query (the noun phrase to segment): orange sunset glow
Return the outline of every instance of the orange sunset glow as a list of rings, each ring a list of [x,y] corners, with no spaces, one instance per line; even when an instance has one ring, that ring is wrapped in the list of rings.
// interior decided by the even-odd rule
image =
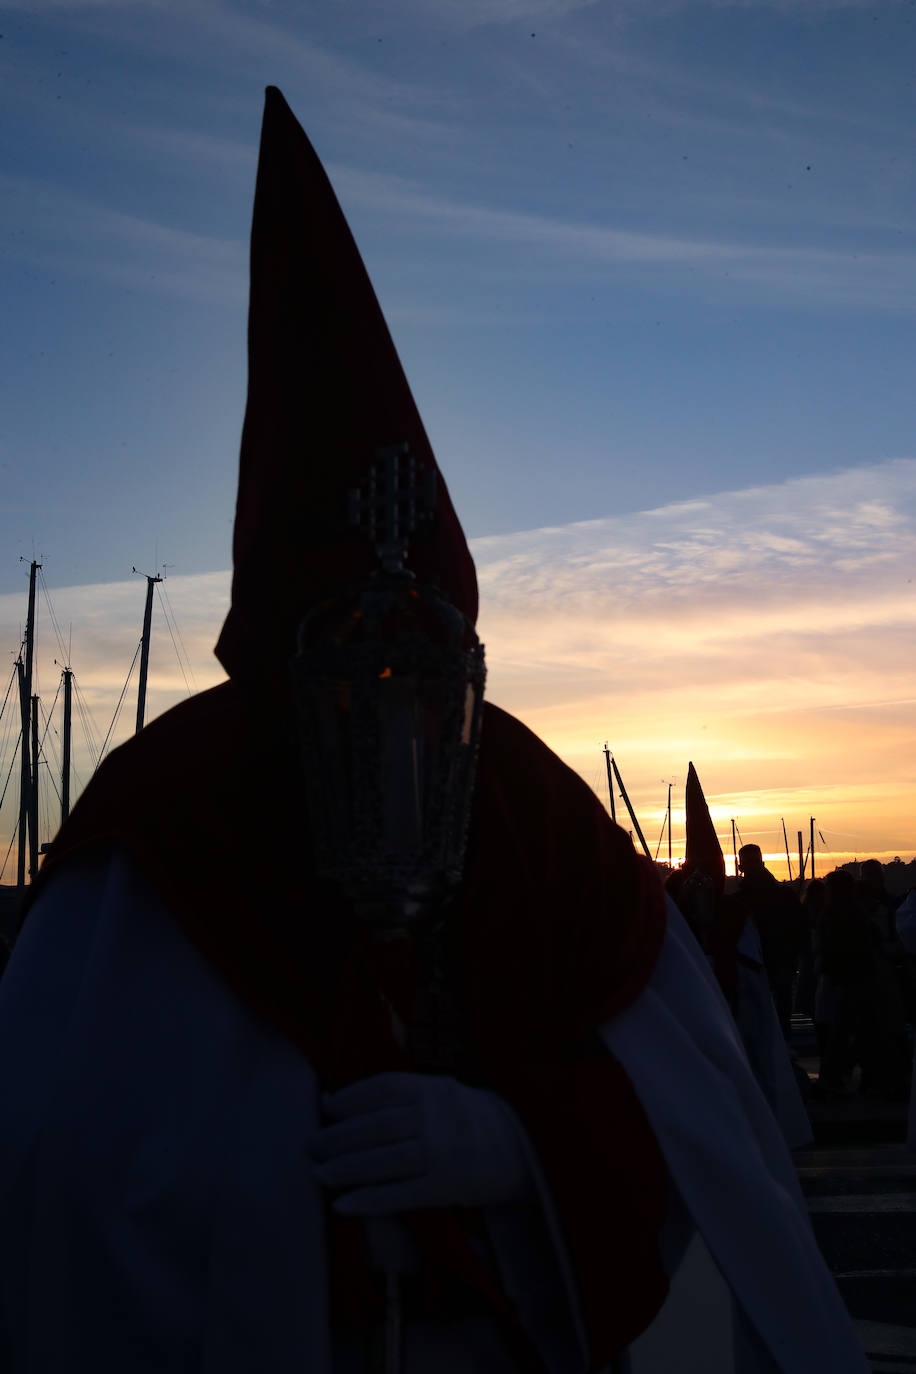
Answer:
[[[733,818],[741,841],[758,843],[777,876],[788,877],[781,822],[785,820],[793,876],[798,873],[798,830],[807,855],[814,816],[816,873],[855,858],[909,859],[916,855],[912,802],[916,789],[916,604],[910,580],[915,551],[916,461],[902,461],[613,518],[471,541],[481,585],[479,629],[487,651],[489,699],[519,716],[608,802],[604,740],[614,755],[651,852],[667,860],[667,784],[672,788],[672,858],[679,862],[684,852],[684,785],[689,760],[695,764],[731,871]],[[229,573],[169,579],[154,610],[148,720],[188,693],[222,680],[212,649],[228,603]],[[139,636],[144,587],[134,581],[51,592],[58,623],[73,623],[73,667],[101,738],[109,725]],[[41,699],[49,705],[56,689],[60,653],[40,602],[38,640]],[[25,608],[23,597],[0,597],[3,635],[13,662]],[[52,749],[59,724],[50,729],[43,807],[45,832],[56,829]],[[123,739],[133,727],[135,679],[111,739]],[[77,734],[75,791],[88,780],[92,764]],[[182,670],[164,612],[167,603],[188,658]],[[16,817],[9,801],[1,816],[6,854]],[[631,823],[618,797],[616,818],[627,829]],[[8,738],[3,770],[12,767]]]

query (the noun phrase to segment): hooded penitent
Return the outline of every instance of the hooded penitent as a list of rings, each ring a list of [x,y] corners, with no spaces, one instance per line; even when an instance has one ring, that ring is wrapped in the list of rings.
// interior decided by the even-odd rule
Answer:
[[[685,863],[692,871],[700,870],[711,882],[716,892],[723,893],[725,884],[725,862],[722,850],[696,770],[690,761],[685,791],[685,808],[686,830]]]
[[[278,90],[267,90],[252,234],[249,381],[235,531],[232,607],[216,648],[231,680],[158,718],[104,763],[56,840],[37,886],[91,847],[118,845],[130,853],[187,934],[249,1007],[293,1040],[330,1088],[385,1069],[412,1067],[394,1037],[378,988],[408,1012],[412,991],[410,957],[386,966],[337,891],[315,877],[287,684],[287,665],[300,618],[317,602],[359,584],[373,562],[368,544],[344,528],[345,499],[379,446],[406,441],[423,466],[434,468],[433,455],[362,262],[321,164]],[[656,879],[586,785],[521,724],[493,706],[486,706],[464,884],[451,913],[453,958],[470,1048],[466,1077],[502,1092],[525,1122],[550,1184],[579,1284],[596,1369],[645,1328],[663,1300],[667,1285],[656,1247],[667,1195],[664,1165],[646,1118],[620,1065],[597,1049],[593,1029],[632,1003],[648,981],[664,936],[664,907]],[[473,563],[443,482],[439,481],[434,537],[411,546],[410,564],[474,620],[477,594]],[[441,1209],[409,1219],[431,1280],[442,1292],[465,1283],[499,1305],[467,1244],[461,1219]],[[359,1273],[358,1222],[332,1225],[332,1293],[367,1312],[377,1297]]]
[[[680,891],[676,897],[682,910],[713,962],[713,969],[722,989],[733,1008],[737,994],[737,946],[745,921],[743,905],[725,893],[725,859],[695,766],[690,761],[685,792],[686,844]]]

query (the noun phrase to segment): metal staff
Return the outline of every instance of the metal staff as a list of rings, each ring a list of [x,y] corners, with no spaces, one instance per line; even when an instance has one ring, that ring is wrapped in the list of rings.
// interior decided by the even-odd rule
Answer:
[[[382,941],[414,935],[424,964],[413,1025],[401,1029],[418,1069],[442,1068],[454,1056],[454,1032],[444,960],[445,910],[463,875],[482,714],[485,673],[483,648],[468,618],[429,584],[418,581],[405,562],[409,538],[429,523],[435,503],[435,471],[421,471],[404,443],[378,450],[364,486],[350,494],[350,520],[374,543],[380,562],[360,592],[323,603],[303,619],[291,668],[316,872],[338,884],[374,938]],[[400,1272],[390,1259],[391,1245],[374,1248],[386,1254],[386,1374],[401,1374],[403,1321]]]

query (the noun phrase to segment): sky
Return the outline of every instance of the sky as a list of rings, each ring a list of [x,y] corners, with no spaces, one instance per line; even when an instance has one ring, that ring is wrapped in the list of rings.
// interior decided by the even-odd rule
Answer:
[[[279,84],[324,161],[358,241],[478,564],[491,698],[519,715],[607,799],[602,744],[611,747],[654,853],[674,782],[674,853],[683,852],[683,781],[693,759],[728,851],[732,820],[771,855],[816,817],[818,861],[916,855],[913,547],[916,540],[914,74],[916,6],[911,0],[324,0],[0,0],[0,648],[12,673],[25,613],[28,559],[43,562],[39,613],[40,691],[49,711],[66,648],[99,739],[106,736],[139,636],[146,572],[166,573],[156,597],[149,716],[222,676],[211,650],[227,603],[239,432],[244,407],[247,250],[263,86]],[[0,864],[10,841],[15,777],[0,813]],[[111,740],[129,734],[135,711],[135,676]],[[0,720],[0,793],[16,741]],[[58,717],[45,740],[50,783]],[[68,643],[56,642],[48,601]],[[78,779],[93,768],[85,745]]]

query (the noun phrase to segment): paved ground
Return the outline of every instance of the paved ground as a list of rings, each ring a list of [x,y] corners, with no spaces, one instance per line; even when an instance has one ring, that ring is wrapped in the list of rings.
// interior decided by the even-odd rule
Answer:
[[[827,1103],[809,1101],[808,1107],[816,1138],[814,1146],[796,1153],[798,1173],[808,1203],[817,1240],[855,1323],[875,1374],[916,1374],[916,1154],[904,1150],[907,1105],[856,1096]],[[792,1044],[810,1078],[815,1081],[818,1067],[810,1023],[795,1017]]]
[[[853,1317],[874,1370],[884,1374],[916,1374],[916,1156],[897,1145],[884,1144],[868,1148],[848,1146],[813,1147],[796,1155],[799,1175],[807,1200],[818,1243]]]
[[[866,1145],[883,1142],[902,1145],[906,1137],[907,1102],[890,1102],[857,1094],[824,1102],[811,1098],[806,1105],[817,1144],[859,1143]],[[816,1086],[819,1068],[814,1030],[810,1019],[795,1015],[792,1021],[791,1047],[800,1065],[808,1075],[812,1086]]]

